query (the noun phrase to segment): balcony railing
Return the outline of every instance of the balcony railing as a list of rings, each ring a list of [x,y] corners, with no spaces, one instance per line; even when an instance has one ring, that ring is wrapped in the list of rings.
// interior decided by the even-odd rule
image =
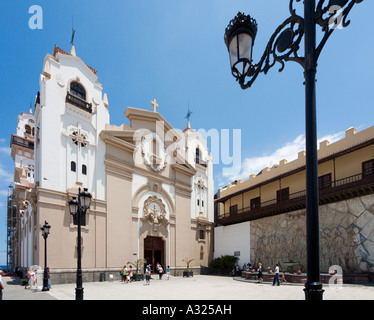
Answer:
[[[239,209],[234,213],[227,212],[221,213],[217,220],[218,224],[226,225],[230,224],[253,220],[264,217],[306,208],[306,190],[303,190],[289,195],[289,198],[278,202],[276,198],[271,200],[262,202],[256,206],[250,207],[246,207]],[[370,193],[374,193],[374,175],[365,176],[362,173],[332,181],[329,186],[325,185],[319,191],[319,195],[320,205],[343,200]]]
[[[196,157],[195,160],[196,163],[202,166],[207,167],[208,165],[207,161],[205,161],[198,157]]]
[[[73,95],[68,92],[66,98],[66,103],[69,103],[87,112],[92,113],[92,104],[85,101]]]
[[[27,139],[17,136],[12,134],[11,137],[11,145],[14,145],[12,144],[19,146],[32,150],[34,150],[34,141],[31,141]]]

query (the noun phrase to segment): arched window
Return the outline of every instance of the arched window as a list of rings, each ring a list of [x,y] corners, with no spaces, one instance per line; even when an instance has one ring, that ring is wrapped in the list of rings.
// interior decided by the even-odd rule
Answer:
[[[76,172],[76,163],[73,161],[71,161],[71,170],[72,172]]]
[[[71,94],[83,100],[86,100],[86,92],[84,88],[79,84],[76,82],[72,82],[70,85],[70,94]]]
[[[30,134],[31,136],[31,126],[27,125],[25,125],[25,132],[26,134]]]
[[[86,165],[82,165],[82,174],[85,175],[87,174],[87,169]]]

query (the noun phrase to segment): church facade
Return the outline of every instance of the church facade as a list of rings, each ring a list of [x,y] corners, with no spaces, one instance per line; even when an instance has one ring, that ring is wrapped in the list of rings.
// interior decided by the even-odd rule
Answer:
[[[82,222],[81,242],[82,246],[82,267],[85,281],[97,280],[100,273],[116,274],[124,265],[134,265],[137,260],[144,259],[153,266],[159,263],[170,268],[173,275],[181,275],[186,266],[185,259],[192,260],[189,267],[198,273],[201,266],[208,266],[213,254],[214,194],[212,157],[208,150],[205,138],[191,128],[189,120],[184,131],[177,130],[159,113],[156,100],[152,101],[149,110],[128,107],[124,113],[131,124],[124,123],[120,126],[110,124],[109,103],[94,69],[88,66],[76,55],[74,45],[69,54],[56,46],[54,53],[46,55],[40,80],[40,91],[36,99],[34,116],[35,122],[34,152],[35,178],[26,195],[25,213],[20,219],[18,234],[18,247],[22,246],[25,250],[18,250],[15,264],[24,267],[35,265],[44,266],[44,241],[39,228],[47,221],[51,227],[48,243],[48,265],[52,271],[55,283],[74,281],[77,263],[77,225],[69,211],[68,201],[77,196],[80,189],[87,188],[92,195],[91,205]],[[29,229],[24,228],[28,222],[32,224]]]

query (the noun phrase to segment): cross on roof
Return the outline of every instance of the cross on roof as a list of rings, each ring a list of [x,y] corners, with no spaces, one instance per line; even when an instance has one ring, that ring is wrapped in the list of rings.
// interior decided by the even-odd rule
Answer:
[[[153,112],[154,112],[158,111],[156,109],[159,107],[156,101],[156,99],[153,99],[151,102],[152,107],[153,105]]]
[[[185,117],[189,122],[190,120],[190,118],[193,112],[189,110],[189,109],[188,107],[188,111],[186,116]]]

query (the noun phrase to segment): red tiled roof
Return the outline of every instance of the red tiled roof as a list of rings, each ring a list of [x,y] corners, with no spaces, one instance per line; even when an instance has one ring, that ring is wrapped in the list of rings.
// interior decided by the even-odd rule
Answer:
[[[68,53],[60,48],[55,44],[53,55],[55,58],[58,52],[59,53],[66,55],[72,55]],[[93,68],[86,64],[89,69],[96,75],[97,71],[98,70],[93,69]]]

